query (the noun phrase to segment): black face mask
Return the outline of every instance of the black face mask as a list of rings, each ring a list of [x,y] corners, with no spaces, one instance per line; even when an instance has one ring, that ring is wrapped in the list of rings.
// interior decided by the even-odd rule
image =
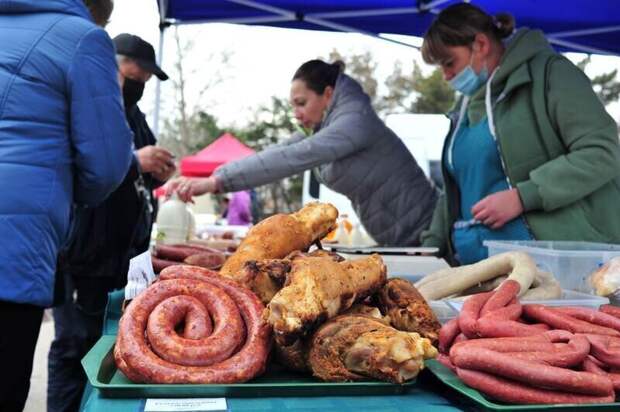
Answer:
[[[126,77],[124,80],[123,91],[122,89],[125,108],[128,109],[134,106],[141,98],[143,94],[145,83],[131,79]]]

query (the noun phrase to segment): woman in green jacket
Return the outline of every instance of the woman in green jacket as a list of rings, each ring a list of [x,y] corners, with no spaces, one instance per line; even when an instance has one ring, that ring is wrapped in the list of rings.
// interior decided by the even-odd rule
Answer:
[[[493,17],[471,4],[462,3],[447,8],[439,14],[425,35],[421,53],[427,63],[440,65],[446,79],[462,95],[451,115],[452,126],[444,145],[442,162],[445,190],[437,205],[430,229],[422,234],[422,245],[439,247],[441,253],[454,263],[469,264],[485,258],[487,253],[481,242],[488,239],[525,240],[566,240],[620,243],[620,150],[616,125],[594,93],[589,80],[582,71],[565,58],[554,52],[541,31],[523,28],[515,32],[513,18],[506,13]]]

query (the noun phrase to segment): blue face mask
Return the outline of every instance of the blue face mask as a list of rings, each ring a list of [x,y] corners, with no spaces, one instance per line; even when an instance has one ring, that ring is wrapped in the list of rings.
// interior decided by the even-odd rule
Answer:
[[[470,96],[479,89],[480,86],[484,84],[488,80],[489,76],[488,70],[485,64],[479,74],[476,74],[472,67],[471,63],[473,60],[473,53],[472,55],[472,60],[469,65],[465,67],[465,68],[449,81],[452,88],[468,96]]]

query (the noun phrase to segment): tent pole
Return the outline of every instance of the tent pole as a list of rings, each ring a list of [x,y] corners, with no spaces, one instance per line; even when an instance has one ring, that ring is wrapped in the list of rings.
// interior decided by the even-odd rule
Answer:
[[[157,79],[155,97],[155,104],[153,116],[153,125],[152,129],[155,137],[159,137],[159,120],[161,101],[161,80]],[[163,60],[164,29],[163,24],[160,28],[160,32],[158,50],[158,65],[161,67]]]
[[[240,24],[266,24],[286,22],[292,22],[297,21],[297,18],[288,16],[282,16],[268,15],[270,16],[258,17],[228,18],[202,19],[189,21],[175,22],[171,22],[171,24],[176,25],[191,25],[209,23],[217,23]]]
[[[427,4],[423,4],[419,7],[423,10],[433,10],[436,14],[438,11],[433,9],[437,8],[436,7],[448,2],[449,0],[436,0]],[[465,2],[470,2],[470,0],[462,0]]]
[[[564,40],[552,37],[548,37],[548,41],[553,44],[573,49],[572,52],[578,52],[590,54],[612,55],[615,54],[610,51],[592,47],[581,45],[580,44]]]
[[[158,64],[161,68],[163,61],[164,30],[168,25],[165,21],[166,0],[158,0],[160,19],[159,29],[160,31],[157,58]],[[161,103],[161,80],[157,79],[156,85],[155,100],[152,129],[153,133],[156,138],[159,136],[159,122]]]
[[[614,26],[610,26],[598,28],[580,30],[559,32],[553,33],[548,33],[547,36],[555,38],[582,36],[597,34],[606,33],[616,31],[620,31],[620,25],[616,25]]]
[[[336,12],[314,13],[310,13],[305,16],[311,16],[311,17],[323,19],[342,18],[367,17],[384,16],[407,14],[415,14],[420,13],[421,10],[417,7],[399,7],[401,8],[386,9],[388,10],[382,9],[352,10]]]
[[[229,2],[260,10],[287,17],[295,18],[297,15],[289,10],[264,4],[257,1],[247,0],[226,0]]]
[[[376,38],[386,41],[405,46],[414,48],[419,49],[419,47],[408,43],[385,37],[381,37],[380,35],[362,30],[357,29],[349,26],[331,22],[319,19],[312,17],[307,16],[302,20],[319,26],[320,26],[343,32],[354,32]]]

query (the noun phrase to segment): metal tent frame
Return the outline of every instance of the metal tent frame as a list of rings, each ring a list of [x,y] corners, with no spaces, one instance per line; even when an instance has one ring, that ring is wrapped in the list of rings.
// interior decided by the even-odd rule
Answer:
[[[352,20],[373,17],[396,17],[409,16],[413,17],[429,13],[435,15],[441,11],[442,7],[460,1],[481,3],[475,0],[410,0],[411,6],[374,8],[353,8],[337,11],[303,13],[302,11],[271,5],[275,1],[263,0],[218,0],[217,4],[229,4],[243,10],[244,14],[250,13],[252,15],[236,16],[231,12],[224,17],[219,15],[194,17],[182,19],[167,16],[170,6],[176,0],[157,0],[160,14],[160,34],[158,52],[158,59],[160,66],[163,60],[164,33],[166,28],[175,25],[188,24],[221,23],[307,28],[318,30],[349,32],[355,32],[405,46],[418,48],[417,46],[387,37],[383,34],[358,27],[354,24],[345,24],[335,21],[345,19]],[[615,24],[571,30],[553,31],[546,33],[549,42],[561,50],[595,54],[605,54],[620,55],[620,45],[615,49],[606,49],[582,43],[578,39],[587,39],[588,36],[617,33],[620,39],[620,11],[612,20]],[[158,80],[156,88],[156,95],[154,119],[154,133],[158,134],[161,86]],[[406,33],[396,30],[392,34],[400,34],[413,35],[410,30]],[[313,5],[312,1],[301,2],[304,6]],[[556,5],[568,7],[566,3],[561,1]],[[421,34],[425,28],[419,28],[416,33]],[[506,9],[511,5],[505,4]],[[495,3],[503,3],[499,0]]]

